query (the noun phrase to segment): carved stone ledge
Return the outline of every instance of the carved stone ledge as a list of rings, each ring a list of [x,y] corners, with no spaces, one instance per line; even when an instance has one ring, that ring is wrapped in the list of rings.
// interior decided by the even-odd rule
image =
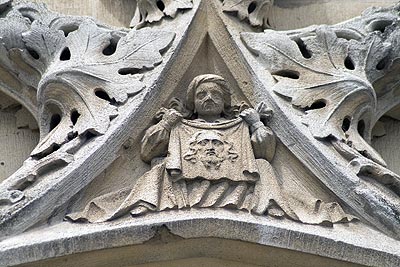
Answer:
[[[400,255],[397,249],[397,241],[388,238],[384,235],[359,225],[346,226],[337,224],[334,228],[320,228],[316,231],[314,226],[298,224],[290,221],[250,216],[247,212],[214,211],[201,209],[188,211],[172,211],[149,215],[145,218],[133,220],[129,218],[106,224],[73,224],[66,222],[50,227],[45,230],[39,230],[13,237],[0,242],[0,264],[6,264],[12,266],[28,262],[34,266],[34,261],[40,261],[36,264],[44,264],[39,260],[46,259],[57,266],[61,266],[62,257],[58,263],[57,257],[91,251],[101,250],[125,246],[136,245],[139,250],[141,245],[147,245],[146,241],[151,240],[161,227],[165,227],[176,237],[172,240],[166,239],[167,243],[171,244],[184,240],[196,242],[200,238],[217,238],[238,240],[263,245],[267,254],[268,246],[275,248],[283,248],[328,258],[332,258],[352,264],[381,267],[399,266],[400,262]],[[140,263],[147,262],[146,258],[128,258],[124,260]],[[168,259],[167,255],[158,255],[160,261]],[[339,262],[329,262],[335,266],[341,266]],[[113,258],[111,256],[108,263],[112,263]],[[34,255],[28,251],[37,251]],[[191,255],[198,255],[193,250]],[[148,257],[155,257],[151,252]],[[332,266],[327,261],[325,266]]]

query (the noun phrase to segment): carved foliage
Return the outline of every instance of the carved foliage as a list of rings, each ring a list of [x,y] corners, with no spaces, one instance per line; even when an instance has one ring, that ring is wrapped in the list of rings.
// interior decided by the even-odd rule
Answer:
[[[29,3],[14,5],[0,21],[0,89],[11,95],[29,108],[32,113],[39,117],[41,137],[41,141],[32,153],[33,158],[26,159],[24,166],[1,184],[0,202],[13,203],[23,199],[22,191],[35,181],[39,172],[42,176],[48,170],[47,165],[51,165],[53,170],[69,164],[72,160],[68,155],[75,152],[88,137],[105,133],[110,125],[110,121],[117,116],[119,107],[128,101],[128,97],[136,95],[146,86],[141,81],[147,71],[152,69],[162,61],[162,53],[168,48],[174,38],[174,33],[145,29],[128,32],[114,30],[96,23],[91,19],[80,17],[64,16],[48,11],[44,5]]]
[[[400,51],[398,43],[400,34],[398,20],[398,13],[400,5],[388,8],[372,8],[364,12],[362,16],[340,24],[322,27],[316,26],[278,34],[269,31],[264,34],[244,34],[243,39],[254,53],[261,55],[264,63],[274,76],[277,82],[273,88],[275,92],[291,99],[291,103],[304,111],[303,122],[308,125],[311,131],[316,138],[334,137],[337,142],[344,142],[347,146],[340,144],[333,145],[347,160],[352,160],[356,157],[370,159],[381,165],[382,171],[385,172],[385,163],[369,144],[372,128],[377,120],[384,114],[400,102],[396,94],[399,79],[397,74]],[[261,37],[265,45],[255,44]],[[392,179],[400,179],[392,175]]]
[[[0,80],[7,92],[24,104],[34,113],[39,113],[41,141],[32,154],[42,156],[52,152],[55,148],[76,137],[88,133],[103,134],[108,127],[111,119],[116,116],[118,106],[126,102],[128,97],[134,95],[145,87],[140,81],[144,72],[153,68],[162,61],[161,52],[168,47],[174,38],[174,34],[160,31],[144,30],[127,32],[114,30],[96,23],[90,19],[81,17],[61,16],[48,10],[43,4],[17,4],[10,9],[0,23],[0,74]],[[167,10],[172,10],[176,3],[169,5]]]
[[[293,36],[289,37],[285,34],[269,31],[263,34],[242,34],[243,38],[247,46],[255,53],[259,55],[261,60],[271,72],[276,81],[273,90],[280,95],[290,98],[293,105],[304,111],[303,123],[307,125],[314,137],[319,138],[332,137],[337,140],[343,140],[369,158],[384,165],[382,158],[364,141],[363,137],[369,137],[372,115],[376,108],[376,94],[369,79],[372,75],[379,76],[376,66],[389,52],[389,44],[385,43],[379,34],[371,34],[361,42],[338,38],[333,30],[326,27],[319,27],[307,37]]]
[[[17,15],[6,18],[0,18],[0,82],[2,90],[6,90],[8,94],[24,104],[33,114],[36,110],[36,91],[34,88],[37,84],[40,78],[39,73],[27,65],[21,58],[21,54],[28,52],[24,49],[24,44],[19,36],[30,28],[29,22],[20,15]]]
[[[137,0],[137,8],[134,16],[130,24],[131,28],[132,27],[140,28],[144,26],[146,22],[150,23],[160,21],[164,16],[168,16],[174,18],[179,10],[184,9],[191,9],[193,6],[192,0]]]
[[[38,87],[38,99],[40,104],[42,140],[32,154],[50,153],[54,146],[59,146],[75,137],[89,132],[93,134],[103,134],[107,129],[111,119],[116,116],[117,106],[126,102],[127,98],[141,91],[144,87],[140,80],[142,75],[138,72],[151,69],[162,61],[161,51],[167,47],[173,39],[175,34],[145,29],[128,33],[108,31],[98,27],[94,22],[89,20],[82,23],[76,31],[70,32],[66,37],[63,31],[51,29],[35,21],[32,25],[32,29],[22,37],[28,49],[35,51],[36,57],[26,58],[27,62],[43,75]]]
[[[268,21],[268,17],[270,12],[270,8],[271,8],[275,0],[223,0],[223,12],[231,12],[236,13],[240,20],[248,19],[248,20],[252,26],[260,26],[264,28],[269,28],[270,26]]]
[[[399,49],[397,45],[400,34],[398,24],[393,18],[398,13],[399,5],[392,10],[384,9],[375,10],[379,13],[365,13],[370,17],[362,17],[342,24],[331,26],[315,26],[294,31],[277,33],[272,31],[257,34],[251,33],[242,34],[243,41],[252,52],[257,55],[260,62],[272,75],[275,80],[272,90],[286,100],[291,102],[292,106],[315,138],[331,142],[333,148],[340,154],[353,172],[334,179],[350,184],[345,188],[337,186],[337,182],[321,175],[321,181],[331,186],[331,190],[336,193],[368,221],[387,233],[393,234],[398,237],[399,192],[400,177],[394,173],[385,168],[385,163],[378,153],[368,144],[373,126],[377,119],[379,107],[385,102],[385,79],[387,82],[387,74],[398,68]],[[392,73],[390,81],[392,85],[398,81]],[[360,179],[352,178],[355,173]],[[393,85],[387,92],[392,93]],[[381,83],[381,87],[377,87],[377,83]]]

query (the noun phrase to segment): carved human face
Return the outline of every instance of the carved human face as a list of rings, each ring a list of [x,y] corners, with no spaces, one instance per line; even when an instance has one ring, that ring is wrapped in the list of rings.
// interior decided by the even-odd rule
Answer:
[[[220,136],[215,133],[211,131],[209,131],[199,135],[197,141],[197,146],[201,155],[208,157],[212,157],[216,156],[220,157],[223,153],[224,149],[224,144]]]
[[[196,146],[198,150],[199,156],[198,154],[200,160],[206,168],[219,169],[222,163],[226,158],[224,151],[224,143],[221,136],[216,133],[212,131],[207,131],[200,134],[197,138]]]
[[[223,162],[226,160],[228,160],[233,163],[238,158],[238,154],[233,148],[233,144],[228,142],[225,136],[220,132],[212,130],[206,130],[196,133],[190,141],[190,150],[184,155],[184,159],[193,163],[200,162],[208,169],[218,170]]]
[[[194,101],[196,113],[200,116],[220,116],[223,111],[224,107],[223,94],[221,87],[215,83],[209,82],[200,84],[196,90],[195,97],[195,101]]]

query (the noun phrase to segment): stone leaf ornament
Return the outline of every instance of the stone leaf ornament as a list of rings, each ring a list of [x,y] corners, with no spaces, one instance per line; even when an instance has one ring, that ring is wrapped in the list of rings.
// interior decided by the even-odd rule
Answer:
[[[192,0],[138,0],[136,9],[135,14],[130,24],[131,27],[142,28],[147,22],[149,23],[156,22],[160,21],[163,17],[167,16],[173,18],[177,15],[178,10],[191,9],[193,6]]]
[[[333,30],[323,26],[318,28],[308,38],[290,37],[285,34],[269,31],[261,35],[253,34],[243,34],[243,38],[250,49],[259,55],[261,59],[266,63],[276,81],[273,89],[277,94],[290,98],[293,105],[304,111],[303,122],[308,127],[315,138],[322,139],[330,137],[342,141],[376,162],[385,165],[384,161],[376,151],[364,140],[363,136],[369,136],[371,128],[371,119],[377,105],[377,98],[373,87],[367,76],[370,71],[374,71],[380,60],[389,53],[389,45],[377,34],[370,35],[362,42],[338,38]]]
[[[331,26],[316,26],[285,32],[276,32],[268,30],[263,33],[242,33],[241,37],[246,46],[256,57],[260,65],[272,74],[272,91],[281,99],[282,103],[289,102],[288,110],[292,113],[293,119],[298,119],[306,126],[305,130],[318,140],[325,151],[332,150],[331,156],[336,157],[335,165],[340,166],[343,161],[343,168],[353,170],[332,182],[329,177],[318,177],[335,193],[356,210],[365,219],[383,231],[398,236],[400,193],[400,177],[386,168],[386,164],[381,157],[369,144],[372,128],[380,117],[400,102],[399,98],[394,96],[398,81],[393,72],[398,68],[399,48],[398,44],[399,36],[398,12],[399,6],[393,8],[368,10],[360,17],[345,23]],[[347,189],[337,185],[342,183],[348,183]]]
[[[62,31],[52,30],[34,22],[30,31],[23,35],[23,39],[26,45],[38,57],[27,59],[30,65],[34,66],[43,75],[38,87],[38,99],[41,116],[40,123],[42,138],[39,144],[32,153],[32,155],[47,154],[58,147],[76,137],[89,133],[96,135],[103,134],[108,128],[111,119],[117,115],[117,106],[126,102],[128,97],[140,92],[144,87],[140,80],[141,76],[138,71],[151,69],[162,61],[161,51],[167,47],[174,38],[174,34],[146,29],[131,32],[123,36],[98,28],[94,22],[86,21],[81,24],[77,30],[65,36]],[[115,39],[119,39],[114,51],[109,54],[107,50]]]
[[[274,0],[223,0],[223,11],[230,13],[236,13],[239,19],[243,20],[247,19],[252,26],[259,26],[265,28],[271,28],[268,21],[268,17],[270,13],[270,8],[273,6]]]
[[[20,35],[24,32],[28,30],[30,25],[28,21],[19,16],[13,16],[6,19],[0,19],[0,54],[2,55],[0,58],[0,83],[2,88],[7,91],[8,94],[24,104],[29,111],[33,114],[37,114],[36,87],[40,78],[40,74],[28,65],[22,59],[22,54],[29,53],[25,50],[23,50],[24,46],[21,38],[15,38],[16,35]]]
[[[72,155],[91,137],[103,134],[108,130],[111,120],[119,114],[119,107],[125,104],[129,98],[139,93],[145,86],[141,81],[145,74],[162,62],[162,52],[166,51],[174,39],[175,33],[147,29],[127,31],[116,30],[96,22],[90,18],[65,16],[49,11],[43,4],[17,3],[9,9],[2,9],[4,13],[0,21],[0,87],[4,93],[10,95],[25,106],[38,119],[41,135],[41,140],[23,166],[0,185],[0,202],[9,204],[20,201],[24,196],[23,191],[37,180],[38,174],[42,175],[51,169],[58,169],[67,165],[73,161]]]

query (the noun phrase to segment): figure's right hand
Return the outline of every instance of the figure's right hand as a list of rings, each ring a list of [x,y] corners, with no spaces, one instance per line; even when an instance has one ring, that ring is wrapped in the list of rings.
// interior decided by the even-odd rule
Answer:
[[[169,127],[173,127],[174,126],[179,122],[181,121],[183,117],[182,114],[174,109],[168,109],[163,116],[162,121],[166,123]]]

